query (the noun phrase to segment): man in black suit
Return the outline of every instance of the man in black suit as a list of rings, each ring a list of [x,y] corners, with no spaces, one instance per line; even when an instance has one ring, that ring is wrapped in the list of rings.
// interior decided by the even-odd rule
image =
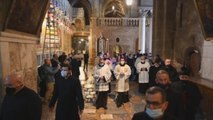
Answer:
[[[42,104],[38,94],[37,94],[32,90],[24,86],[22,76],[21,74],[13,73],[12,74],[6,77],[5,81],[6,91],[6,95],[4,98],[2,105],[0,116],[0,120],[41,120]]]
[[[168,103],[166,99],[166,94],[164,90],[162,88],[158,87],[150,87],[146,92],[146,107],[145,111],[134,114],[132,120],[176,120],[172,115],[164,111],[167,109]]]

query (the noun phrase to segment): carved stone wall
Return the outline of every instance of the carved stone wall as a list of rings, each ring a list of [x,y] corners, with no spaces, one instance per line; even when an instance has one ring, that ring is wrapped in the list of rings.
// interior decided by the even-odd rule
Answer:
[[[24,83],[26,86],[36,91],[37,91],[37,77],[36,58],[36,41],[40,38],[27,36],[26,35],[18,33],[12,33],[0,32],[0,79],[0,102],[1,102],[5,92],[4,90],[5,90],[2,84],[6,76],[12,72],[16,72],[15,71],[23,73]]]
[[[195,48],[195,50],[199,51],[199,55],[203,54],[202,53],[203,44],[204,38],[202,32],[201,26],[200,25],[198,13],[196,12],[195,5],[193,0],[166,0],[160,1],[162,2],[156,0],[154,4],[154,22],[153,27],[154,25],[153,44],[153,53],[155,54],[159,54],[164,58],[168,57],[173,58],[176,63],[184,64],[185,63],[189,63],[189,59],[186,59],[188,54],[187,53],[189,48]]]
[[[91,36],[91,41],[93,42],[89,43],[93,45],[88,47],[90,47],[89,49],[91,50],[92,58],[95,58],[97,52],[96,51],[96,45],[97,40],[100,36],[101,33],[105,38],[109,40],[109,51],[111,54],[112,55],[114,47],[117,45],[121,46],[122,50],[122,52],[131,53],[135,53],[135,48],[139,45],[136,45],[136,41],[138,38],[139,30],[138,32],[138,27],[134,27],[120,26],[97,26],[96,23],[96,18],[92,19]],[[116,42],[116,38],[118,38],[121,40],[118,42]]]

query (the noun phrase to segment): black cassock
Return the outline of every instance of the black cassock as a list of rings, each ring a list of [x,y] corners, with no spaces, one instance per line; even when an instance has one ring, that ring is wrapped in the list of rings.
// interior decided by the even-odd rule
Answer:
[[[38,95],[32,90],[26,87],[23,87],[22,89],[15,94],[11,95],[10,94],[6,94],[3,101],[2,106],[0,117],[0,120],[39,120],[41,119],[42,105],[41,101]]]
[[[76,77],[70,76],[70,77],[66,79],[62,77],[58,78],[60,79],[56,81],[52,98],[49,104],[49,107],[53,107],[57,100],[56,115],[56,120],[80,120],[79,115],[79,109],[82,110],[84,109],[84,102],[82,94],[82,90],[80,82]]]

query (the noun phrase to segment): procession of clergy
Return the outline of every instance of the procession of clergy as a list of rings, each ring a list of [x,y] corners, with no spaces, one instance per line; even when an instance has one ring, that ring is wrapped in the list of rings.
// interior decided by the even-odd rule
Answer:
[[[178,74],[175,68],[171,64],[171,59],[162,60],[159,55],[154,56],[153,61],[145,54],[117,54],[110,58],[108,53],[105,54],[98,54],[98,55],[95,61],[94,72],[93,74],[96,92],[96,109],[107,109],[107,102],[108,96],[111,91],[111,83],[112,81],[116,82],[115,88],[116,94],[115,101],[118,108],[130,101],[129,90],[130,88],[129,81],[134,81],[138,83],[138,90],[142,97],[145,95],[146,106],[144,112],[135,113],[132,118],[132,120],[176,120],[177,117],[180,120],[197,120],[195,119],[202,96],[197,86],[193,84],[189,81],[190,72],[186,67],[182,67],[181,72]],[[55,53],[52,59],[45,59],[43,64],[38,68],[39,80],[39,95],[29,88],[25,87],[22,74],[14,73],[7,76],[5,82],[6,90],[6,94],[2,103],[0,115],[0,120],[41,120],[41,99],[44,104],[48,103],[49,111],[53,111],[56,105],[55,120],[80,120],[80,116],[83,112],[84,108],[84,100],[82,92],[82,89],[79,78],[80,73],[79,68],[81,65],[81,58],[63,53],[63,54],[58,57]],[[88,55],[87,52],[84,56],[84,72],[88,67]]]
[[[187,67],[183,66],[178,74],[176,69],[171,65],[171,59],[166,59],[163,61],[159,55],[154,56],[153,60],[149,59],[148,58],[147,54],[138,54],[140,53],[134,55],[130,54],[120,54],[110,58],[108,54],[100,54],[96,59],[96,64],[94,71],[94,75],[96,86],[96,91],[97,95],[96,102],[96,109],[102,108],[107,109],[107,101],[108,95],[111,91],[111,86],[110,82],[114,80],[116,81],[115,92],[116,90],[116,95],[115,100],[117,107],[120,107],[126,103],[130,101],[128,92],[130,88],[129,85],[129,81],[134,81],[138,83],[138,90],[141,95],[145,95],[146,105],[146,109],[142,112],[135,114],[132,119],[135,120],[143,119],[146,120],[156,120],[154,119],[163,120],[176,120],[177,118],[181,120],[195,120],[195,116],[202,98],[201,94],[197,86],[189,82],[190,71]]]
[[[150,64],[147,60],[145,55],[139,54],[137,56],[122,54],[117,55],[111,58],[110,59],[109,54],[105,53],[107,54],[99,54],[97,58],[96,59],[96,64],[94,71],[94,75],[96,86],[97,95],[96,104],[96,108],[98,109],[102,107],[103,108],[107,109],[107,99],[108,93],[112,92],[111,91],[111,83],[110,85],[111,80],[116,80],[116,84],[115,91],[117,92],[116,99],[116,103],[117,107],[121,107],[123,103],[129,102],[129,97],[128,93],[129,89],[129,80],[132,79],[137,79],[138,77],[139,88],[139,92],[141,93],[145,93],[149,86],[149,74]]]

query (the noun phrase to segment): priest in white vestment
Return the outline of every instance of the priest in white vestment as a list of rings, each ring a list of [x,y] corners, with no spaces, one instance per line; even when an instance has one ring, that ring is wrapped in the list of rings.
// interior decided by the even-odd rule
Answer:
[[[129,66],[125,63],[125,59],[123,58],[121,58],[119,64],[115,66],[114,72],[116,80],[116,86],[115,91],[118,93],[116,99],[116,103],[117,107],[119,107],[123,104],[129,102],[129,98],[128,94],[129,88],[129,78],[131,74],[131,70]]]

